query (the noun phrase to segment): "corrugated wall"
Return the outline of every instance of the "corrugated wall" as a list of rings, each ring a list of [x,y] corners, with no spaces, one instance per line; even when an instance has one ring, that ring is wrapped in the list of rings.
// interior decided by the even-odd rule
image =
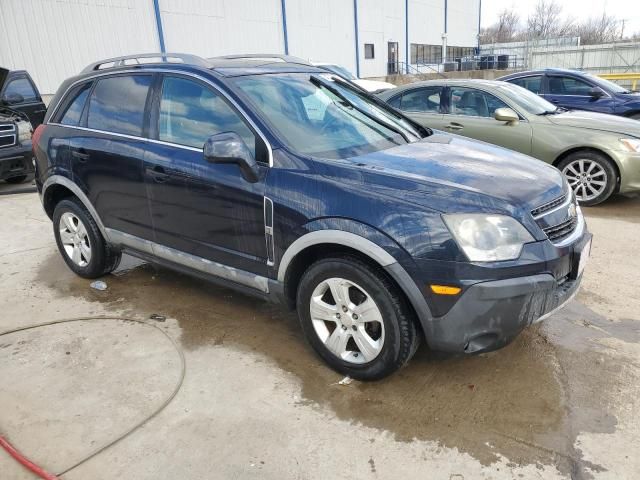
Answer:
[[[463,47],[475,47],[478,43],[478,18],[480,5],[479,4],[480,0],[448,0],[448,8],[447,21],[448,25],[447,34],[447,43],[450,46]]]
[[[359,53],[360,59],[360,77],[382,76],[387,74],[388,50],[388,42],[398,42],[398,61],[404,61],[405,43],[405,0],[360,0],[358,7],[359,39],[360,43]],[[363,46],[367,43],[374,43],[375,59],[365,59],[365,50]]]
[[[336,63],[345,67],[355,73],[356,69],[355,40],[355,34],[353,10],[353,2],[348,0],[328,0],[313,2],[306,0],[286,0],[288,32],[289,53],[315,62]]]
[[[280,0],[159,0],[166,47],[168,51],[191,53],[205,57],[237,53],[284,53],[284,46]]]
[[[25,69],[30,72],[43,94],[53,94],[63,80],[80,71],[88,64],[98,59],[133,53],[159,51],[159,46],[152,1],[140,0],[0,0],[0,65],[12,69]]]

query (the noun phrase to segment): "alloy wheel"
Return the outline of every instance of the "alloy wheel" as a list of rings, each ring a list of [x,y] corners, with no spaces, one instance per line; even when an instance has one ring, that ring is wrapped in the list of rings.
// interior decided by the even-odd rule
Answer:
[[[384,324],[381,311],[369,294],[361,287],[352,281],[341,278],[330,278],[323,281],[314,289],[310,302],[310,312],[314,330],[327,349],[337,357],[349,363],[360,364],[369,362],[376,358],[383,348],[385,337]]]
[[[578,201],[581,202],[592,200],[601,195],[606,188],[608,180],[606,171],[595,161],[588,159],[577,159],[566,165],[562,172],[568,180],[569,184],[574,191]]]
[[[70,212],[65,212],[60,216],[59,227],[60,239],[66,254],[75,264],[81,267],[85,267],[90,263],[92,254],[90,240],[85,226],[79,218],[74,214]]]

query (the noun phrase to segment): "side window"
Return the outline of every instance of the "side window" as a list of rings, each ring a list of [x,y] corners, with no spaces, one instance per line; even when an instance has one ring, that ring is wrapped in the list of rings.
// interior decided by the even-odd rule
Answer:
[[[23,97],[25,102],[37,100],[37,95],[30,81],[25,77],[19,77],[10,81],[7,85],[4,95],[8,97],[8,96],[17,94]]]
[[[589,92],[592,87],[589,83],[581,80],[569,77],[561,77],[553,76],[549,78],[549,93],[559,95],[568,95],[589,96]]]
[[[527,77],[511,80],[509,82],[527,89],[534,93],[541,94],[542,76],[530,76],[532,77]]]
[[[256,143],[256,137],[252,131],[241,118],[219,94],[195,81],[176,77],[165,77],[163,82],[158,125],[159,140],[198,148],[202,148],[208,137],[215,134],[225,132],[234,132],[241,136],[255,157]]]
[[[509,108],[506,104],[492,95],[472,88],[451,87],[451,102],[450,113],[456,115],[460,115],[482,117],[493,117],[496,109],[501,108]]]
[[[137,136],[142,135],[147,96],[152,79],[151,75],[129,75],[127,76],[117,76],[104,79],[98,81],[90,98],[88,111],[87,126],[94,129]]]
[[[71,97],[76,97],[67,104],[65,109],[61,114],[59,123],[66,125],[76,126],[78,125],[92,84],[90,82],[81,86],[81,87],[71,94]]]
[[[441,87],[427,87],[425,88],[419,88],[403,94],[400,106],[401,111],[413,112],[434,113],[440,113]]]

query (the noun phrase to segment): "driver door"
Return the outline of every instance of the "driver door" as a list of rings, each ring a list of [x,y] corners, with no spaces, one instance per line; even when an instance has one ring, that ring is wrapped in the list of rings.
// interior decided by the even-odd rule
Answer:
[[[392,99],[389,103],[396,108],[400,110],[407,116],[421,125],[429,128],[442,129],[444,125],[442,111],[442,97],[443,87],[439,86],[427,86],[404,91],[401,95]]]
[[[450,87],[447,91],[447,110],[443,116],[444,130],[453,133],[490,143],[530,155],[532,146],[532,130],[530,124],[525,120],[521,120],[516,124],[510,124],[494,119],[495,110],[499,108],[511,108],[498,98],[484,91],[473,88],[463,87]]]

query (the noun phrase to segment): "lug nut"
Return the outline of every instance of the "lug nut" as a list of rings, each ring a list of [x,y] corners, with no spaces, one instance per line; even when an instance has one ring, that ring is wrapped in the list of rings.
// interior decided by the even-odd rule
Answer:
[[[336,313],[336,318],[338,319],[342,318],[341,317],[340,313]]]
[[[358,320],[358,316],[357,314],[353,314],[353,318],[354,320]]]
[[[357,328],[354,324],[352,327],[353,332],[354,331],[358,330],[357,329]]]
[[[347,327],[344,325],[342,325],[342,330],[347,330]]]
[[[342,311],[346,313],[348,311],[347,307],[343,305],[342,307]]]

